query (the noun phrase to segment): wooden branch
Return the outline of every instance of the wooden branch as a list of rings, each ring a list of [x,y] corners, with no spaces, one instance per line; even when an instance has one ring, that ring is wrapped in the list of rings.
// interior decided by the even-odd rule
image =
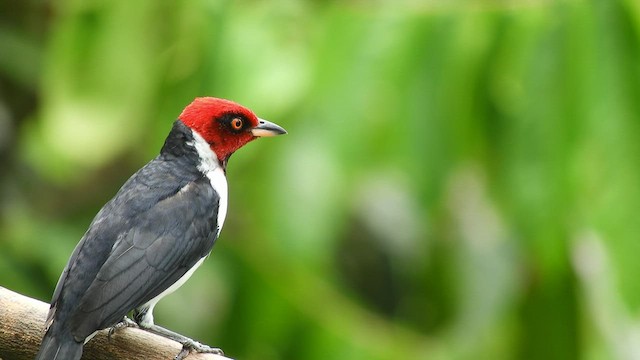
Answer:
[[[48,310],[48,304],[19,294],[0,287],[0,360],[30,360],[34,358],[39,348],[43,333],[44,323]],[[82,360],[128,359],[133,360],[171,360],[179,353],[182,347],[179,343],[136,328],[127,328],[118,331],[112,335],[110,343],[107,337],[107,330],[100,331],[94,338],[85,345]],[[225,357],[211,354],[193,353],[187,356],[187,360],[231,360]]]

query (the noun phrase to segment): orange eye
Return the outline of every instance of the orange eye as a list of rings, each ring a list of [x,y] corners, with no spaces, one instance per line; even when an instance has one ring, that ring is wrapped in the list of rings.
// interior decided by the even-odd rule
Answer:
[[[242,128],[243,124],[243,120],[239,118],[233,118],[231,122],[231,127],[235,130],[239,130]]]

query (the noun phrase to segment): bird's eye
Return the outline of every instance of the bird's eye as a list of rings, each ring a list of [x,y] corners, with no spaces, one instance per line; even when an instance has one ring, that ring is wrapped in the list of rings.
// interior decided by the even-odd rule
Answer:
[[[243,120],[240,118],[235,118],[231,120],[231,127],[235,130],[239,130],[242,128],[243,124]]]

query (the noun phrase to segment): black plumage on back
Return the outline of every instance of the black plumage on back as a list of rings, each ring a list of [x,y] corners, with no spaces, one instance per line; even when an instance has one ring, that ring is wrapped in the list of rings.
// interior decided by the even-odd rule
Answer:
[[[47,337],[55,338],[59,356],[65,353],[64,346],[80,350],[85,339],[97,330],[113,326],[132,310],[143,305],[171,286],[202,258],[210,252],[218,232],[217,213],[220,197],[213,189],[209,180],[198,168],[199,155],[190,144],[194,142],[191,130],[177,120],[159,155],[133,175],[95,217],[86,233],[75,249],[55,289],[47,322],[47,333],[43,342],[47,342]],[[36,359],[50,359],[47,348],[43,346]]]

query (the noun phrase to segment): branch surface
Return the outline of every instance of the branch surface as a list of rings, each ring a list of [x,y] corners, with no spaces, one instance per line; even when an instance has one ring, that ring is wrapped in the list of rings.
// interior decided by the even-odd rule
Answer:
[[[43,333],[44,324],[48,310],[48,304],[16,293],[0,286],[0,360],[30,360],[34,358],[39,348]],[[90,341],[85,345],[82,360],[109,360],[113,359],[142,360],[171,360],[179,353],[182,348],[181,344],[143,330],[134,328],[127,328],[118,331],[112,335],[110,343],[107,337],[107,330],[102,330]],[[232,360],[221,355],[193,353],[187,356],[186,360]]]

